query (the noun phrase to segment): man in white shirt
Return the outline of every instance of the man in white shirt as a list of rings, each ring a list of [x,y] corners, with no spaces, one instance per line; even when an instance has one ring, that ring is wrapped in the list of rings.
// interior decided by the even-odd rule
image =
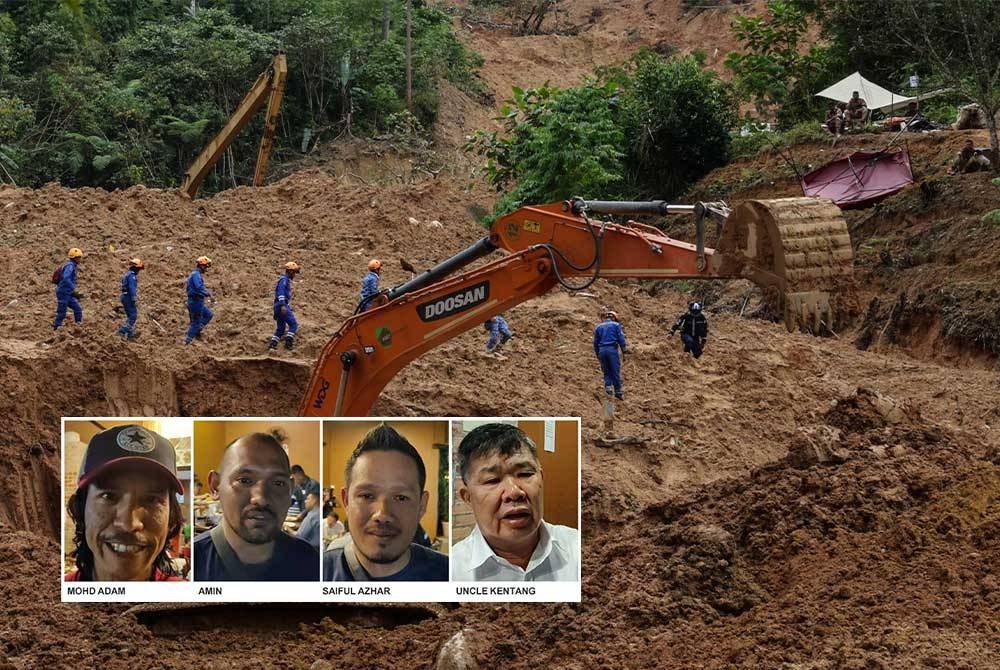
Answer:
[[[543,521],[543,476],[535,445],[516,425],[493,423],[477,427],[465,436],[459,447],[458,460],[461,478],[458,494],[472,509],[476,524],[471,534],[454,546],[452,551],[453,581],[579,581],[580,549],[579,530]]]

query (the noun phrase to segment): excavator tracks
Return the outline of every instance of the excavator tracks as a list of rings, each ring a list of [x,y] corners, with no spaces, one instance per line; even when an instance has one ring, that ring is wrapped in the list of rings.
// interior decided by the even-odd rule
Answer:
[[[769,200],[751,200],[738,205],[728,217],[720,237],[718,260],[720,274],[741,275],[761,286],[772,309],[782,315],[789,331],[799,329],[818,334],[832,331],[844,317],[839,298],[850,291],[852,283],[853,253],[847,226],[840,210],[831,200],[800,197]]]

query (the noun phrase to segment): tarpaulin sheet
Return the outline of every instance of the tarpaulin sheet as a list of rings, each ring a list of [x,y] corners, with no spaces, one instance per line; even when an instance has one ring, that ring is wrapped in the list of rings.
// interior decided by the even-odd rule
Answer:
[[[848,156],[827,164],[803,176],[801,182],[804,194],[808,196],[829,198],[842,209],[862,206],[897,192],[913,182],[909,154],[904,150],[894,152],[855,152]]]

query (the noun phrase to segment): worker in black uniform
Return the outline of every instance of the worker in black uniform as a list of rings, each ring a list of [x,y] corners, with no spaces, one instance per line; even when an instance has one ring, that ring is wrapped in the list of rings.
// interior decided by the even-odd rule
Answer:
[[[678,317],[671,330],[671,336],[675,334],[677,330],[681,330],[681,338],[684,345],[684,352],[690,352],[696,360],[702,355],[708,334],[708,324],[700,303],[691,301],[687,312]]]

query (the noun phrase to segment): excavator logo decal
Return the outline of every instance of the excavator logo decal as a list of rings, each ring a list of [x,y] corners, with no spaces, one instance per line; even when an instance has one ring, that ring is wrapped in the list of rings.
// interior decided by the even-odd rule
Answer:
[[[392,342],[392,333],[390,329],[386,327],[381,327],[376,330],[376,337],[380,344],[384,347],[390,347]]]
[[[323,378],[321,381],[321,385],[313,404],[314,408],[318,409],[322,408],[326,398],[326,396],[330,387],[330,382]]]
[[[417,312],[422,321],[428,322],[445,318],[485,302],[489,299],[490,291],[490,282],[487,280],[448,294],[437,299],[417,305]]]

